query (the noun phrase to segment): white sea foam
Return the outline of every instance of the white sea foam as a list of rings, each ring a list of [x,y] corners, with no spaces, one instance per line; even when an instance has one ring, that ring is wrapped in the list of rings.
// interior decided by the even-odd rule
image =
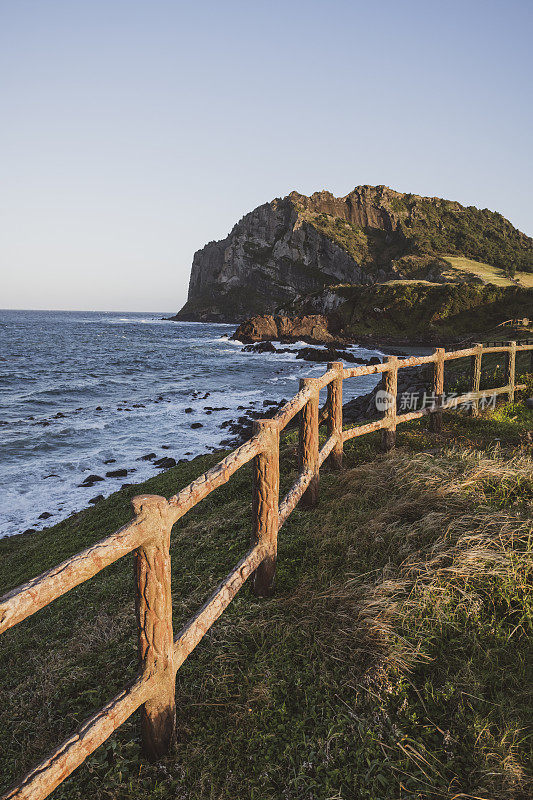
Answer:
[[[237,340],[233,340],[228,336],[222,336],[215,339],[211,341],[219,343],[224,343],[232,346],[236,348],[240,348],[243,347],[243,343]]]

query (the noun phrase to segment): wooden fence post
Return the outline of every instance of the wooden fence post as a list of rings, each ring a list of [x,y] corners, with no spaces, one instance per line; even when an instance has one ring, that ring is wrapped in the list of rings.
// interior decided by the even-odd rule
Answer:
[[[442,413],[444,385],[444,360],[445,348],[437,348],[435,352],[436,358],[434,363],[433,384],[433,393],[435,400],[436,410],[430,414],[430,430],[437,433],[441,431],[442,427]]]
[[[512,340],[509,344],[509,348],[507,352],[506,377],[506,384],[509,388],[508,395],[509,402],[514,402],[515,394],[515,383],[516,361],[516,352],[517,342]]]
[[[299,464],[301,472],[311,470],[314,474],[308,487],[302,497],[302,507],[310,508],[317,504],[318,496],[319,474],[319,434],[318,430],[319,408],[319,389],[316,378],[300,379],[300,389],[309,388],[313,389],[313,394],[301,411],[300,418],[299,451]]]
[[[483,343],[475,343],[474,346],[476,349],[476,354],[471,357],[471,391],[474,395],[479,392],[480,388],[482,361]],[[477,416],[479,412],[479,398],[474,398],[472,401],[472,406],[471,408],[473,416]]]
[[[343,362],[328,362],[328,369],[333,369],[337,371],[337,377],[328,384],[327,389],[327,402],[328,408],[327,425],[328,439],[332,436],[338,436],[337,441],[328,459],[331,468],[337,470],[342,468],[343,452],[342,430],[343,426],[342,400],[343,372]]]
[[[279,431],[274,420],[254,420],[253,433],[261,433],[265,448],[253,460],[253,484],[252,513],[253,517],[252,546],[258,543],[265,544],[269,553],[255,571],[252,586],[254,594],[261,597],[269,596],[273,593],[277,553],[279,494]]]
[[[170,538],[172,525],[168,518],[169,504],[164,497],[144,495],[133,498],[132,502],[136,515],[144,518],[149,535],[146,542],[135,551],[134,563],[136,590],[136,603],[139,655],[142,674],[161,674],[153,697],[144,703],[141,712],[141,730],[142,752],[151,760],[156,760],[168,754],[176,742],[175,675],[173,664],[174,652],[172,617]]]
[[[396,438],[397,396],[398,356],[389,356],[387,360],[388,370],[383,373],[384,381],[384,390],[387,394],[386,398],[387,404],[385,411],[385,419],[387,422],[387,427],[382,429],[381,438],[381,448],[384,452],[395,448]]]

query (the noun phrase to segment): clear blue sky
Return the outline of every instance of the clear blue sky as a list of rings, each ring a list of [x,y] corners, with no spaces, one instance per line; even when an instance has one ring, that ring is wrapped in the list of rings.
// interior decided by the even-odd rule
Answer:
[[[241,216],[259,204],[296,189],[306,194],[325,188],[340,196],[359,184],[385,184],[402,191],[448,198],[501,212],[524,232],[533,233],[531,55],[533,4],[530,0],[467,0],[295,1],[63,0],[0,0],[0,259],[1,279],[0,307],[176,311],[185,300],[192,254],[208,241],[224,237]]]

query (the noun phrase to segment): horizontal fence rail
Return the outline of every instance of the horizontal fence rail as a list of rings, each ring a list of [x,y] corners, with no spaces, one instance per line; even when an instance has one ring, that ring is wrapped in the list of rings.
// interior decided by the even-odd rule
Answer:
[[[431,430],[441,430],[443,410],[470,403],[475,415],[483,398],[503,394],[513,401],[516,391],[526,387],[515,382],[517,352],[530,351],[533,371],[533,341],[496,343],[447,352],[440,347],[432,355],[400,359],[392,355],[385,363],[345,368],[341,362],[330,362],[327,371],[318,378],[302,380],[298,393],[270,419],[255,421],[253,437],[170,499],[145,494],[132,499],[134,519],[118,531],[0,598],[0,634],[6,631],[127,554],[134,552],[135,566],[136,606],[140,667],[138,678],[84,723],[77,731],[5,795],[1,800],[40,800],[46,797],[140,707],[142,752],[153,761],[168,753],[175,741],[175,680],[178,669],[249,578],[253,578],[253,590],[257,596],[268,596],[273,592],[279,531],[299,502],[307,508],[317,503],[320,467],[327,461],[333,470],[341,468],[345,441],[381,430],[383,451],[394,447],[397,425],[430,415]],[[233,473],[253,460],[252,528],[250,549],[175,637],[172,620],[170,540],[172,525],[212,492],[229,481]],[[388,401],[383,418],[343,430],[342,409],[343,380],[381,373]],[[433,363],[432,404],[419,410],[397,414],[397,378],[400,369]],[[299,440],[299,475],[285,496],[279,500],[279,435],[299,413],[300,417]],[[471,391],[446,402],[444,394],[444,363],[469,356],[471,360]],[[506,384],[492,389],[480,390],[483,354],[506,353]],[[319,426],[325,421],[328,437],[319,450]],[[319,411],[319,392],[327,387],[327,399],[323,410]]]

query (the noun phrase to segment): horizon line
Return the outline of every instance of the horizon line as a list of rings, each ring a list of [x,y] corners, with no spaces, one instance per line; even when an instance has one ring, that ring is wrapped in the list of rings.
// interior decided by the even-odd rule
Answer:
[[[7,307],[5,308],[0,308],[0,313],[6,311],[20,311],[43,312],[51,312],[70,313],[74,312],[93,313],[115,313],[138,314],[162,314],[166,313],[173,314],[178,313],[174,311],[150,310],[133,310],[115,309],[61,308],[38,308],[16,307]]]

